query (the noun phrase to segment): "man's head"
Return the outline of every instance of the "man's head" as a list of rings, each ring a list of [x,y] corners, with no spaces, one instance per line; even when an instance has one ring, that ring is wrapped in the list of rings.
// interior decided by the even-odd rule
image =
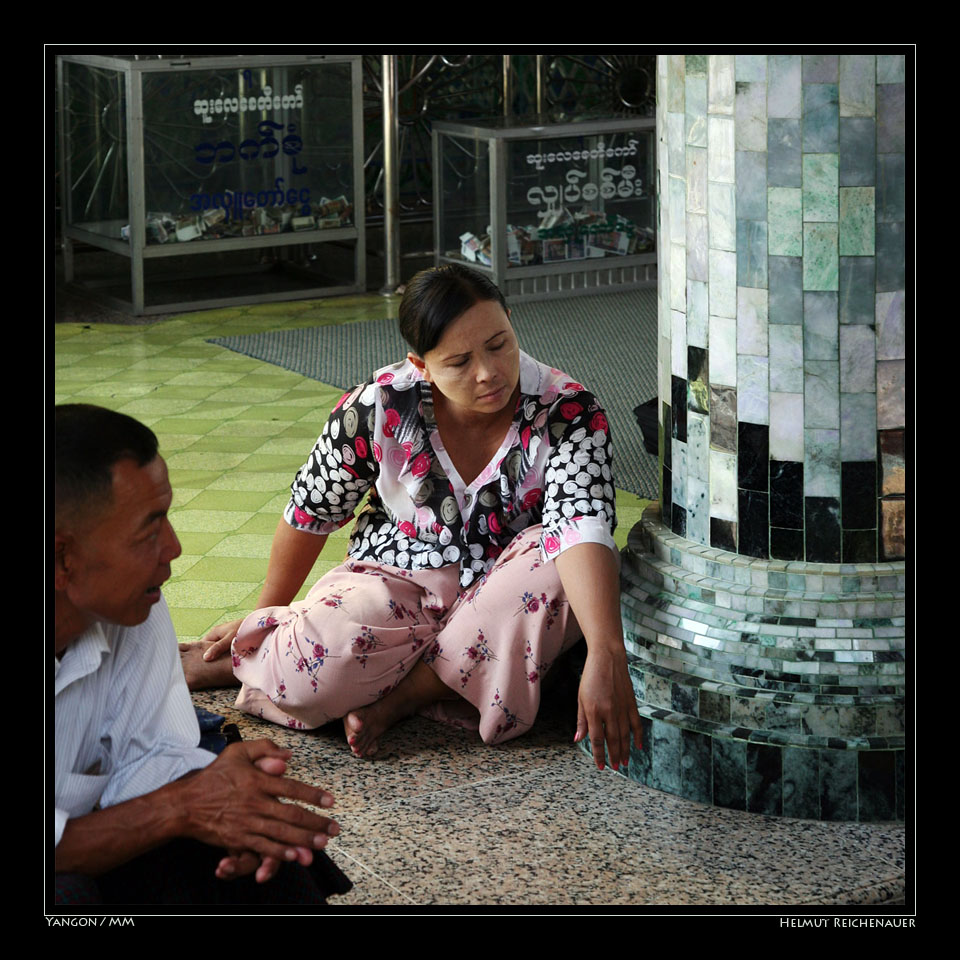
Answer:
[[[129,626],[143,622],[160,596],[160,586],[170,575],[170,563],[180,554],[180,545],[167,517],[172,497],[165,464],[157,453],[157,438],[148,428],[126,415],[89,405],[66,405],[55,408],[55,585],[57,597],[57,652],[61,651],[95,619]]]

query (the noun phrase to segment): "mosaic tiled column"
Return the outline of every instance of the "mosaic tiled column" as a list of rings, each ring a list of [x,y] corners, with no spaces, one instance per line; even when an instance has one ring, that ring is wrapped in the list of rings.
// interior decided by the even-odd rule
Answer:
[[[904,56],[892,55],[778,55],[659,56],[658,115],[660,218],[659,302],[662,510],[645,516],[625,553],[624,614],[637,691],[651,738],[630,775],[695,799],[776,814],[834,819],[902,818],[904,502],[904,199],[905,189]]]

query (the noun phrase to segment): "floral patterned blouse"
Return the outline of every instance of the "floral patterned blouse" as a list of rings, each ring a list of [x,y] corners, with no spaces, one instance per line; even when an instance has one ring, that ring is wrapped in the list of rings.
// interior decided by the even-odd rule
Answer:
[[[367,490],[371,496],[353,531],[348,552],[351,557],[412,570],[459,564],[461,587],[466,587],[493,566],[496,558],[519,532],[542,523],[541,554],[545,561],[580,541],[603,543],[616,550],[612,535],[616,523],[611,438],[606,416],[597,399],[578,382],[520,352],[520,394],[512,424],[494,458],[470,484],[464,484],[444,447],[434,418],[431,386],[409,360],[380,369],[371,380],[342,395],[308,458],[291,485],[292,496],[283,516],[293,528],[326,535],[349,522]]]

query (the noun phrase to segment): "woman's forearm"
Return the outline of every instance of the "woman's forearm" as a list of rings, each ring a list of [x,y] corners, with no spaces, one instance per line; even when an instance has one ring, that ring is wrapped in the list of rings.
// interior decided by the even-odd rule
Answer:
[[[290,604],[304,583],[327,540],[327,536],[308,533],[293,528],[281,517],[274,535],[266,578],[257,603],[258,607]]]
[[[609,547],[598,543],[583,543],[567,548],[554,561],[568,601],[591,651],[608,647],[623,649],[623,635],[621,615],[618,558]]]

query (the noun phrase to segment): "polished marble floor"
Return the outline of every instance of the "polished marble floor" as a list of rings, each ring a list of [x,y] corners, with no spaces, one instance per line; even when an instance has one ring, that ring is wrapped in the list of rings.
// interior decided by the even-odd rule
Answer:
[[[522,907],[615,905],[640,910],[679,904],[714,911],[735,907],[818,905],[832,912],[848,905],[895,904],[905,897],[905,827],[901,824],[849,824],[780,819],[705,806],[647,788],[608,770],[600,773],[572,743],[573,719],[569,704],[555,703],[530,735],[499,748],[488,748],[463,731],[415,718],[388,734],[376,762],[352,758],[335,728],[304,734],[270,726],[233,710],[231,694],[196,694],[196,701],[238,722],[246,738],[268,735],[295,749],[294,774],[333,790],[343,831],[330,851],[356,884],[340,904],[392,910],[441,905]],[[58,322],[53,337],[55,402],[93,402],[135,415],[157,431],[176,495],[172,517],[184,548],[165,591],[181,639],[197,638],[214,623],[249,610],[259,590],[271,539],[290,481],[340,391],[206,342],[209,337],[394,315],[398,300],[368,296],[207,311],[136,325]],[[622,545],[647,502],[621,492],[618,542]],[[343,530],[318,562],[308,583],[339,562],[346,544]]]

